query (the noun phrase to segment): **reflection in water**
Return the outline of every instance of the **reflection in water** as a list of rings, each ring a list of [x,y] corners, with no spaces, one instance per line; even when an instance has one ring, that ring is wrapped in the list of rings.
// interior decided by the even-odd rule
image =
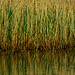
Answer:
[[[75,58],[74,60],[75,54],[72,52],[67,51],[67,52],[60,53],[56,54],[58,53],[44,52],[38,52],[32,53],[34,52],[30,52],[24,53],[26,52],[18,53],[13,54],[15,55],[8,53],[8,56],[6,52],[0,54],[0,75],[75,75]]]

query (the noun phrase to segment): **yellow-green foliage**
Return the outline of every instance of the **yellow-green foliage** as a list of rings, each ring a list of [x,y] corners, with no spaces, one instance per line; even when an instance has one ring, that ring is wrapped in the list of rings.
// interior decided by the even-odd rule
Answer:
[[[57,43],[64,44],[62,45],[67,44],[73,45],[72,44],[75,40],[74,41],[75,37],[75,1],[73,0],[58,0],[60,1],[56,0],[1,0],[0,3],[0,46],[7,47],[8,47],[10,43],[10,47],[12,46],[14,48],[16,46],[20,48],[25,47],[23,46],[27,46],[24,44],[28,42],[31,47],[30,42],[32,42],[34,40],[33,46],[39,47],[37,46],[41,45],[40,42],[41,41],[42,41],[43,47],[50,47],[50,43],[52,43],[53,47],[55,45],[57,45]],[[31,39],[28,39],[29,38]],[[26,41],[27,39],[27,42]]]

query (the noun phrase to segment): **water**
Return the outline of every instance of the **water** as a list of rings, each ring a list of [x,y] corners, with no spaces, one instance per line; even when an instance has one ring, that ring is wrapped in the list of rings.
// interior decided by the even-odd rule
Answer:
[[[62,53],[46,52],[29,52],[31,51],[27,52],[15,53],[6,52],[2,52],[0,55],[0,75],[75,75],[75,53],[71,51],[66,53],[64,50]]]

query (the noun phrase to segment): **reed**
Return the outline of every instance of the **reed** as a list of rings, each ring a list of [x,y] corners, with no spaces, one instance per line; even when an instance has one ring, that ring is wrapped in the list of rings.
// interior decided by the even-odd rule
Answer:
[[[39,46],[41,50],[45,49],[58,48],[65,48],[69,46],[70,48],[75,46],[75,16],[74,12],[75,13],[74,9],[75,5],[74,4],[74,0],[70,0],[66,1],[67,0],[61,1],[57,1],[59,0],[54,1],[48,0],[44,1],[46,0],[41,1],[39,0],[18,0],[14,1],[9,0],[5,0],[5,2],[4,2],[1,0],[0,5],[0,40],[0,47],[3,48],[3,47],[9,49],[11,48],[16,49],[14,48],[21,49],[39,49]]]

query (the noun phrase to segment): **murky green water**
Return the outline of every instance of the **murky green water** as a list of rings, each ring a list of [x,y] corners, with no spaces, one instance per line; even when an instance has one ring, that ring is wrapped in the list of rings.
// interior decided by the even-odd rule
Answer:
[[[11,54],[12,53],[2,52],[0,55],[0,75],[75,75],[75,53],[73,52],[64,53],[66,52],[64,51],[63,53],[59,53],[43,52],[34,52],[36,53],[31,52],[27,52],[26,54],[26,52]]]

